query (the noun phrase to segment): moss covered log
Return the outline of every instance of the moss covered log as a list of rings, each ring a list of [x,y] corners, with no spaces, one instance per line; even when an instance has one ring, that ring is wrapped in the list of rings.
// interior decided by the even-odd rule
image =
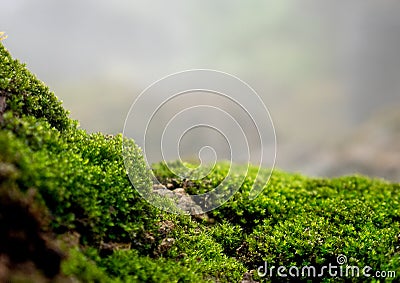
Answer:
[[[267,262],[269,266],[322,266],[335,263],[339,254],[346,255],[348,265],[369,266],[374,270],[396,271],[398,280],[400,273],[400,185],[361,176],[349,176],[333,179],[310,178],[274,170],[270,181],[259,197],[252,201],[247,198],[257,170],[253,168],[238,192],[226,203],[203,218],[168,214],[153,207],[140,197],[130,183],[125,171],[121,151],[123,139],[121,135],[88,134],[72,120],[55,95],[22,64],[13,58],[0,42],[0,281],[50,282],[236,282],[287,281],[288,278],[258,276],[257,269]],[[183,188],[191,194],[201,192],[221,181],[228,168],[222,162],[206,179],[188,184],[179,183],[163,163],[153,167],[160,180]],[[327,275],[313,280],[329,282],[377,280],[363,277],[337,278]],[[139,154],[136,161],[139,170],[146,170],[139,148],[130,141]],[[262,169],[260,174],[269,175],[268,169]]]

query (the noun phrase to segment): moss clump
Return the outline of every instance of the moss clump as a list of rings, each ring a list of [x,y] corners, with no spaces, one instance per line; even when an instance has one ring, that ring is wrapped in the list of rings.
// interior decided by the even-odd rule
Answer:
[[[6,100],[7,110],[12,111],[14,115],[21,117],[29,115],[39,119],[42,118],[48,122],[52,126],[61,131],[65,130],[70,126],[72,121],[68,117],[68,112],[64,110],[60,102],[53,93],[50,92],[47,86],[40,81],[31,73],[26,69],[25,65],[13,59],[1,44],[0,53],[1,58],[0,63],[0,94],[1,100],[0,111],[2,115],[4,111],[4,102]]]
[[[361,176],[350,176],[332,179],[309,178],[296,174],[289,174],[275,170],[268,185],[255,200],[250,201],[248,196],[256,176],[256,167],[251,169],[238,193],[221,207],[208,214],[218,223],[209,227],[209,233],[216,242],[222,246],[224,254],[239,261],[249,270],[253,270],[267,262],[269,266],[295,266],[300,267],[312,265],[316,267],[337,263],[337,256],[342,254],[347,256],[349,265],[362,267],[369,266],[375,271],[382,270],[400,272],[400,185],[386,182],[382,180],[374,180]],[[221,181],[226,173],[227,166],[219,166],[207,177],[193,184],[194,193],[201,191],[209,185],[209,180]],[[170,183],[174,177],[164,164],[154,167],[159,176]],[[270,170],[260,169],[264,180],[268,178]],[[274,278],[274,282],[281,280],[286,278]],[[367,278],[362,276],[358,280],[362,281]],[[254,279],[264,279],[255,275]],[[169,166],[176,166],[175,162]],[[264,186],[256,183],[255,186]]]
[[[178,245],[179,239],[174,239],[170,245],[166,239],[172,238],[163,227],[167,221],[173,221],[175,228],[180,231],[191,225],[199,225],[188,217],[178,217],[168,220],[169,216],[154,208],[141,198],[131,185],[125,171],[121,152],[123,139],[121,135],[113,136],[98,134],[89,134],[78,128],[76,122],[68,118],[68,114],[54,95],[20,63],[12,58],[5,48],[0,44],[0,96],[1,100],[0,125],[0,188],[2,199],[13,188],[21,198],[32,188],[36,190],[35,200],[42,213],[50,218],[47,224],[39,229],[49,230],[48,238],[57,246],[65,250],[72,249],[68,258],[63,261],[61,276],[72,276],[83,281],[104,281],[124,279],[128,281],[163,280],[170,278],[187,282],[216,278],[218,273],[232,273],[238,263],[232,265],[210,262],[201,268],[197,267],[197,261],[189,261],[183,256],[181,261],[165,257],[174,242]],[[136,171],[142,176],[147,176],[144,161],[139,149],[132,141],[126,141],[136,153],[133,161]],[[21,221],[22,217],[15,220],[4,206],[5,211],[1,211],[0,219],[6,223],[2,228],[7,234],[12,228],[11,223]],[[6,257],[9,266],[20,264],[13,260],[12,254],[5,251],[0,255]],[[80,235],[71,247],[67,239],[70,234]],[[37,266],[38,272],[47,275],[46,270],[41,266]],[[136,268],[129,263],[137,260],[141,262]],[[221,261],[225,260],[222,254],[218,256]],[[25,253],[26,261],[30,260],[29,255]],[[7,238],[6,247],[12,241]],[[196,264],[196,273],[191,269]],[[122,270],[119,266],[125,266],[127,270]],[[148,178],[142,182],[151,182]],[[28,217],[35,218],[28,213]]]
[[[258,168],[252,168],[238,192],[224,205],[208,214],[208,220],[164,213],[145,202],[132,187],[126,174],[121,153],[122,143],[129,142],[135,155],[132,165],[140,176],[148,176],[140,150],[133,141],[124,141],[121,135],[88,134],[77,127],[77,123],[70,119],[53,93],[20,63],[12,58],[0,43],[0,204],[0,239],[0,269],[13,270],[19,265],[18,274],[28,281],[64,281],[72,278],[84,282],[236,282],[253,277],[258,280],[255,270],[266,261],[271,265],[299,266],[314,264],[318,266],[334,262],[337,254],[345,254],[352,265],[369,265],[375,270],[392,270],[400,272],[399,185],[357,176],[330,179],[313,179],[294,174],[275,171],[268,185],[257,199],[251,201],[247,198]],[[220,162],[208,177],[198,181],[179,182],[163,163],[153,168],[162,181],[184,189],[190,193],[205,192],[220,182],[226,174],[228,166]],[[14,242],[29,244],[31,249],[10,250],[5,248]],[[0,281],[15,280],[11,271],[1,276]],[[266,179],[270,172],[264,168],[260,173]],[[151,184],[149,178],[143,177],[142,182]],[[24,235],[22,240],[14,235]],[[363,277],[351,279],[362,281]],[[335,282],[341,278],[330,278]]]

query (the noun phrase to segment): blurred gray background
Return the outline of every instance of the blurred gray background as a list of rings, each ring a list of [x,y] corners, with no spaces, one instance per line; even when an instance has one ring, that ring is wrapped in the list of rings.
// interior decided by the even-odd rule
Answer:
[[[274,121],[278,140],[277,167],[310,175],[335,176],[344,174],[361,173],[400,182],[400,47],[400,2],[395,0],[325,1],[318,0],[242,1],[223,0],[183,1],[102,1],[4,0],[1,6],[0,31],[5,31],[9,37],[3,42],[15,58],[27,63],[29,68],[54,91],[81,126],[91,132],[121,133],[125,118],[131,104],[145,87],[164,76],[179,71],[196,68],[216,69],[236,75],[251,85],[258,93],[268,107]]]

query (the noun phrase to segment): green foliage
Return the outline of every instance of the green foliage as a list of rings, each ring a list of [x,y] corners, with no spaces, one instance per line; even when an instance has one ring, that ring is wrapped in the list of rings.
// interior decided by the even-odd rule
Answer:
[[[5,115],[6,128],[14,131],[1,131],[0,136],[0,146],[7,149],[0,158],[12,163],[23,172],[16,181],[21,189],[25,190],[30,187],[38,188],[39,192],[53,216],[52,227],[60,232],[75,228],[82,236],[82,240],[110,241],[131,241],[147,227],[156,221],[156,213],[154,209],[140,198],[126,177],[121,155],[122,136],[106,137],[99,134],[88,135],[80,130],[69,130],[62,134],[50,126],[47,122],[30,117],[17,119],[9,115]]]
[[[162,258],[153,259],[147,256],[140,256],[136,250],[131,250],[127,251],[117,251],[105,260],[100,263],[105,266],[108,273],[109,274],[118,278],[124,282],[204,282],[201,273],[197,273],[193,270],[180,264],[174,260],[170,259]]]
[[[68,112],[64,110],[60,102],[54,94],[50,92],[47,86],[40,81],[26,69],[25,65],[13,59],[4,46],[0,42],[0,96],[7,97],[7,107],[15,114],[19,116],[27,116],[31,115],[37,118],[43,118],[52,126],[62,131],[75,124],[68,117]]]
[[[106,273],[105,270],[97,266],[96,263],[86,256],[78,249],[74,248],[69,251],[69,258],[63,262],[62,267],[63,274],[69,277],[79,280],[79,282],[83,282],[87,283],[92,282],[100,283],[113,282],[122,282],[116,279],[114,280],[109,277]]]
[[[217,243],[222,246],[225,254],[235,258],[245,265],[250,270],[255,270],[266,260],[270,266],[300,266],[311,265],[320,266],[336,263],[336,258],[340,253],[349,257],[349,264],[362,267],[366,265],[370,266],[375,270],[395,270],[399,275],[400,269],[400,185],[386,182],[382,180],[373,180],[360,176],[350,176],[333,179],[313,179],[294,174],[289,174],[276,170],[260,195],[254,200],[250,201],[248,196],[256,177],[257,169],[252,167],[238,193],[226,203],[208,214],[218,222],[209,228],[209,232]],[[154,167],[158,175],[165,180],[171,180],[175,178],[163,163]],[[203,191],[201,182],[205,182],[204,187],[209,186],[209,181],[203,180],[196,184],[194,193]],[[219,179],[226,171],[226,167],[220,172],[216,169],[209,178]],[[267,180],[270,172],[266,169],[260,169],[261,179]],[[254,186],[264,186],[257,182]]]
[[[189,282],[197,282],[221,277],[221,281],[229,282],[233,278],[239,278],[243,268],[234,269],[241,264],[229,259],[220,252],[216,253],[211,252],[209,257],[203,259],[199,266],[197,252],[189,253],[185,240],[187,227],[199,226],[197,222],[192,222],[188,216],[181,216],[172,219],[176,231],[170,231],[166,234],[160,230],[165,220],[169,217],[143,200],[132,186],[126,174],[122,157],[122,144],[129,147],[131,155],[130,163],[125,165],[131,166],[143,185],[151,187],[151,182],[140,150],[133,141],[123,141],[122,135],[108,136],[100,134],[89,134],[77,128],[75,122],[69,119],[57,98],[20,63],[12,59],[6,50],[1,46],[0,62],[1,68],[0,96],[6,99],[0,114],[0,190],[7,190],[11,187],[26,193],[31,188],[36,188],[37,192],[35,199],[45,208],[50,219],[48,227],[43,227],[61,236],[76,232],[79,236],[78,247],[69,250],[69,257],[62,265],[63,273],[85,282],[101,282],[120,281],[145,280],[153,282],[175,280]],[[192,240],[198,243],[206,254],[214,243],[212,237],[192,234]],[[170,248],[182,255],[186,250],[189,257],[174,257],[167,252]],[[174,237],[172,246],[165,245],[165,237]],[[121,250],[115,248],[124,245],[130,248]],[[94,250],[97,256],[87,252]],[[185,223],[182,227],[176,223]]]
[[[399,223],[400,207],[399,199],[400,185],[358,176],[352,176],[333,179],[314,179],[275,170],[267,186],[264,186],[270,175],[270,170],[261,169],[260,178],[255,181],[258,168],[251,167],[242,184],[242,166],[232,166],[233,176],[223,189],[232,190],[239,186],[238,192],[226,203],[208,214],[209,220],[201,220],[187,216],[167,214],[155,208],[141,198],[128,179],[124,165],[132,169],[134,179],[151,192],[151,180],[140,150],[133,141],[124,140],[122,135],[89,134],[77,127],[77,123],[69,119],[57,98],[20,63],[12,58],[0,43],[0,112],[0,197],[16,191],[15,197],[27,195],[31,188],[36,189],[35,201],[49,220],[43,230],[50,230],[67,249],[69,255],[62,263],[62,276],[71,277],[83,282],[240,282],[245,274],[255,270],[266,261],[271,265],[324,265],[335,261],[337,254],[345,254],[351,264],[368,265],[377,270],[394,270],[400,273],[400,227]],[[178,180],[165,164],[154,165],[155,173],[163,183],[172,183],[192,194],[206,192],[221,183],[230,169],[228,163],[217,163],[207,176],[198,180]],[[253,185],[264,190],[255,200],[250,201],[248,197]],[[66,236],[72,233],[79,235],[79,240],[70,247]],[[122,156],[122,145],[131,152],[129,161],[125,165]],[[188,179],[204,172],[196,171],[196,166],[188,166]],[[182,168],[182,164],[175,162],[172,168]]]

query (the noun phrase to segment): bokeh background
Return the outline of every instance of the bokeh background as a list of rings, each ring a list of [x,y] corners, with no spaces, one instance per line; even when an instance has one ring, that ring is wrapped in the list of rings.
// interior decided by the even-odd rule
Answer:
[[[274,121],[278,140],[277,168],[319,176],[334,176],[356,172],[400,182],[400,2],[395,0],[325,1],[318,0],[242,1],[229,0],[171,1],[103,1],[3,0],[0,9],[0,30],[9,34],[4,44],[15,57],[27,63],[28,67],[54,91],[81,126],[91,132],[100,131],[113,134],[121,132],[130,105],[143,89],[163,76],[186,69],[203,68],[220,70],[240,77],[255,89],[268,107]]]

